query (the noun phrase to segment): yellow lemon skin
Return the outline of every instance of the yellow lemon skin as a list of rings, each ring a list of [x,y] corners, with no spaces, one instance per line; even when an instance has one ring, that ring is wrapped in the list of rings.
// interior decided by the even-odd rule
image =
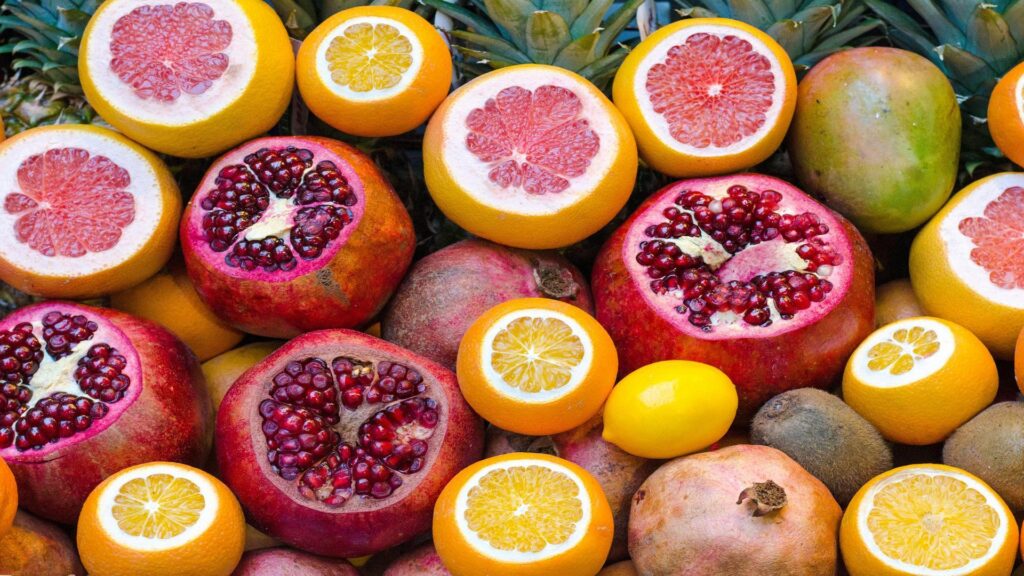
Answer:
[[[667,459],[703,450],[718,441],[727,433],[735,418],[738,405],[738,395],[734,385],[727,375],[713,366],[693,361],[673,360],[654,363],[643,367],[627,375],[613,389],[605,405],[603,438],[629,453],[646,458]]]

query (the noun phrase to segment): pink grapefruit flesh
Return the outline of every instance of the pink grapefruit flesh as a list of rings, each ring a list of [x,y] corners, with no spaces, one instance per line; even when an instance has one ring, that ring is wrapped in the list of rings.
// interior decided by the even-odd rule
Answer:
[[[965,218],[960,221],[958,227],[960,232],[973,241],[975,247],[970,250],[970,259],[989,273],[989,279],[997,287],[1008,290],[1024,288],[1024,259],[1020,258],[1024,250],[1024,188],[1015,186],[1006,189],[994,200],[986,206],[982,216]]]

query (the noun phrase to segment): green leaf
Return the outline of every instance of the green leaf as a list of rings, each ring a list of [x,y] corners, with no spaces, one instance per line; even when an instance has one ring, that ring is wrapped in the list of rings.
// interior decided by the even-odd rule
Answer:
[[[968,50],[982,57],[989,65],[996,76],[1000,76],[1014,66],[1019,60],[1019,55],[1016,44],[1005,21],[999,13],[981,4],[975,11],[967,27]]]
[[[793,59],[814,48],[818,38],[824,29],[835,22],[837,8],[833,6],[827,6],[808,9],[800,12],[791,19],[778,21],[766,30],[769,35],[776,39]]]
[[[570,28],[571,35],[576,39],[594,32],[599,28],[612,3],[612,0],[591,0],[582,13],[575,19]]]
[[[508,61],[500,58],[501,57],[487,52],[460,46],[457,47],[458,52],[467,57],[474,58],[481,64],[486,64],[492,68],[499,68],[517,64],[517,62]]]
[[[799,2],[796,0],[765,0],[764,3],[771,14],[774,20],[779,20],[791,17],[798,9]]]
[[[816,51],[823,51],[832,52],[866,36],[869,31],[876,30],[884,30],[884,25],[882,21],[874,18],[866,18],[858,25],[841,31],[831,35],[816,46]],[[871,45],[867,43],[858,43],[855,45]]]
[[[578,71],[595,59],[595,48],[600,35],[600,32],[593,32],[577,39],[561,50],[555,60],[553,64],[573,71]]]
[[[1006,9],[1002,14],[1005,21],[1015,42],[1020,50],[1024,45],[1024,0],[1014,0]]]
[[[983,2],[976,0],[967,1],[963,0],[938,0],[943,10],[957,27],[962,30],[966,29],[969,22],[976,7]]]
[[[690,8],[692,7],[704,9],[713,12],[715,16],[731,18],[732,14],[728,0],[699,0],[699,2],[686,2],[684,8]]]
[[[937,52],[953,78],[970,92],[976,92],[989,80],[993,77],[992,70],[986,62],[974,54],[955,46],[944,45],[937,48]]]
[[[504,40],[490,36],[481,35],[463,30],[456,30],[451,33],[453,37],[473,44],[493,54],[500,59],[520,63],[527,63],[531,62],[531,58],[517,49],[513,45]]]
[[[696,7],[690,8],[682,8],[675,11],[681,19],[696,18],[708,18],[719,17],[719,15],[704,8]]]
[[[619,9],[605,21],[601,36],[594,52],[598,55],[606,54],[617,37],[633,18],[639,6],[645,0],[626,0]]]
[[[911,50],[927,57],[944,71],[948,70],[937,52],[934,38],[915,21],[906,14],[889,4],[887,0],[863,0],[866,5],[890,26],[888,33],[896,45]]]
[[[588,4],[588,0],[540,0],[540,9],[556,13],[568,24],[572,24],[580,14],[582,14]]]
[[[465,8],[449,2],[445,0],[419,0],[420,3],[432,7],[459,22],[478,33],[484,35],[496,37],[502,37],[497,28],[491,25],[489,21],[482,17]]]
[[[535,11],[527,19],[526,30],[527,52],[532,61],[545,64],[553,63],[559,52],[572,41],[567,23],[557,13],[546,11]]]
[[[931,0],[906,0],[928,25],[932,30],[938,39],[938,43],[954,45],[960,47],[964,47],[965,36],[958,27],[951,22],[946,17],[934,4]]]
[[[530,14],[536,11],[535,5],[528,0],[485,0],[486,11],[491,20],[505,33],[520,50],[527,50],[526,31],[526,24]]]
[[[773,15],[766,4],[763,0],[729,0],[729,3],[733,18],[744,22],[763,30],[771,26],[775,19]]]

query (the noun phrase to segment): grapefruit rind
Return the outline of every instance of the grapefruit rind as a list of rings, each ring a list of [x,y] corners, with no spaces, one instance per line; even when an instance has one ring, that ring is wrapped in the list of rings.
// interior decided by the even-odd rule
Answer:
[[[458,531],[468,544],[481,555],[499,562],[511,564],[527,564],[539,562],[559,556],[573,549],[583,541],[592,520],[593,514],[587,488],[577,474],[568,468],[554,461],[539,459],[522,458],[504,460],[482,467],[470,476],[462,486],[455,498],[454,514]],[[582,514],[569,538],[558,544],[548,544],[541,552],[530,553],[497,549],[481,537],[468,526],[466,516],[469,493],[486,474],[500,469],[523,468],[533,466],[544,468],[569,478],[576,486]]]
[[[955,352],[956,343],[953,331],[944,323],[932,318],[917,317],[906,319],[889,324],[872,333],[856,350],[851,361],[853,375],[867,386],[878,388],[897,388],[927,379],[943,368],[950,360]],[[876,370],[869,367],[870,358],[869,351],[879,344],[890,342],[899,345],[893,337],[897,330],[909,330],[917,326],[935,333],[939,346],[938,351],[925,357],[915,357],[913,369],[901,374],[894,374],[888,370]],[[907,353],[912,352],[912,346],[902,346]]]
[[[912,574],[916,576],[969,576],[977,573],[998,556],[1009,535],[1009,523],[1013,520],[1007,515],[1005,506],[992,489],[975,478],[948,467],[936,469],[908,467],[882,479],[866,491],[858,507],[857,528],[868,551],[879,561],[887,567],[902,574]],[[921,475],[932,477],[953,477],[984,496],[987,504],[999,516],[1000,528],[986,554],[957,569],[947,570],[937,570],[904,562],[890,557],[881,551],[868,525],[868,518],[873,508],[874,499],[885,487],[912,477]]]
[[[320,82],[338,97],[348,100],[367,102],[391,98],[407,90],[420,72],[423,66],[424,50],[416,34],[405,24],[393,19],[377,16],[364,16],[345,20],[323,37],[317,47],[315,59],[317,76]],[[361,24],[368,24],[372,26],[389,26],[397,30],[411,45],[410,55],[412,62],[410,66],[401,72],[402,77],[398,83],[385,89],[375,89],[367,91],[357,91],[340,84],[333,79],[328,56],[332,43],[352,27]]]

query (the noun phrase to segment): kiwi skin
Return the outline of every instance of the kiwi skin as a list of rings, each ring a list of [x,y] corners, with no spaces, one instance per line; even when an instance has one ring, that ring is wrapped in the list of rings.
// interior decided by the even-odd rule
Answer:
[[[961,426],[947,439],[943,448],[943,463],[963,469],[979,477],[992,487],[1013,511],[1024,511],[1024,411],[1024,402],[1008,401],[992,405]]]
[[[877,475],[894,467],[891,447],[874,427],[839,398],[820,389],[803,388],[782,393],[769,400],[756,414],[751,425],[750,435],[752,443],[770,446],[783,451],[826,485],[841,505],[847,504],[861,486]]]

